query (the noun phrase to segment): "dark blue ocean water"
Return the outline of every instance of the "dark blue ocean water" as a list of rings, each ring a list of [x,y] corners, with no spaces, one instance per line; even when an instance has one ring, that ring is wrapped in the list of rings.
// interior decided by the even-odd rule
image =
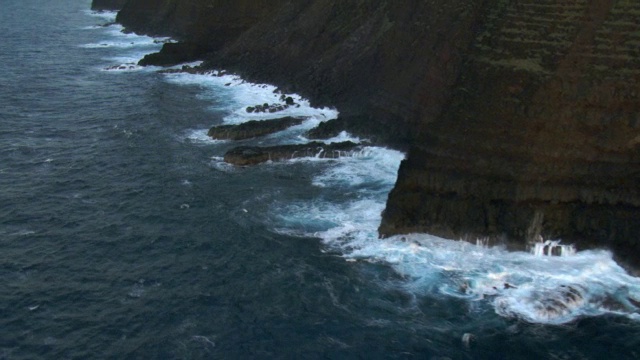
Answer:
[[[108,66],[132,63],[160,46],[149,38],[121,34],[119,26],[104,26],[114,15],[89,13],[90,1],[0,0],[0,359],[157,358],[161,359],[260,358],[579,359],[632,359],[640,357],[640,323],[632,300],[640,300],[640,283],[614,264],[607,252],[588,252],[566,259],[553,259],[422,236],[378,240],[374,231],[402,154],[373,147],[354,157],[337,161],[309,159],[242,169],[224,165],[219,159],[234,143],[207,141],[204,133],[211,125],[246,121],[242,108],[274,96],[270,87],[247,84],[236,78],[159,74],[153,69],[104,70]],[[306,125],[275,136],[242,142],[246,144],[302,142],[304,130],[323,118],[335,116],[334,109],[310,109],[301,101],[300,114],[312,117]],[[564,286],[572,286],[582,297],[558,316],[541,313],[540,303],[553,307]],[[518,288],[501,289],[506,281]]]

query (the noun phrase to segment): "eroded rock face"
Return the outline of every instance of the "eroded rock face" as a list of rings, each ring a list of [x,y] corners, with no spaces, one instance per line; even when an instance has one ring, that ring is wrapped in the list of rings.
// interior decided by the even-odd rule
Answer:
[[[543,5],[534,0],[505,1],[505,6],[492,8],[479,31],[463,66],[448,107],[437,121],[423,131],[423,140],[417,143],[401,169],[397,185],[390,195],[380,231],[384,234],[425,231],[451,237],[504,236],[522,241],[538,235],[575,241],[579,247],[599,246],[626,249],[618,254],[635,256],[640,248],[640,120],[640,60],[638,47],[640,24],[630,15],[640,11],[639,3],[606,1],[548,1]]]
[[[452,237],[506,237],[522,243],[539,235],[575,240],[578,246],[612,246],[632,255],[640,250],[640,100],[640,24],[637,20],[640,4],[629,1],[597,0],[507,0],[496,2],[483,0],[409,1],[398,2],[317,0],[282,1],[221,1],[129,0],[117,19],[134,30],[169,34],[204,45],[210,51],[204,66],[233,70],[253,81],[275,83],[286,92],[298,92],[319,104],[339,107],[344,127],[360,135],[369,129],[385,134],[381,141],[411,148],[399,174],[398,183],[389,198],[380,231],[383,236],[420,230]],[[336,132],[336,123],[326,125],[318,134]]]

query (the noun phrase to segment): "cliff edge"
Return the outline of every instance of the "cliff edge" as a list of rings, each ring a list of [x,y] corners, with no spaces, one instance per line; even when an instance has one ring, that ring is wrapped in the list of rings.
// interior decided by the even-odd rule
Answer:
[[[454,238],[486,237],[521,247],[540,236],[574,242],[578,248],[608,247],[631,262],[640,263],[640,139],[640,5],[630,0],[498,0],[405,1],[401,2],[360,0],[354,1],[318,0],[229,1],[127,0],[117,20],[133,31],[176,36],[182,45],[168,45],[158,54],[146,59],[146,63],[167,64],[191,58],[206,59],[205,66],[229,69],[254,81],[269,82],[304,95],[319,104],[337,106],[341,111],[343,126],[356,133],[375,138],[384,143],[408,149],[408,156],[401,166],[396,186],[390,195],[379,232],[384,236],[413,232],[427,232]]]

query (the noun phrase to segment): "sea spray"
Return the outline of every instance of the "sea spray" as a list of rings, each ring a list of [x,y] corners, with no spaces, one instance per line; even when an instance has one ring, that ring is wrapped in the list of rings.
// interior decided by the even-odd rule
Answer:
[[[536,242],[532,248],[532,252],[534,256],[571,256],[576,254],[576,248],[572,245],[560,244],[560,240],[547,240],[543,242]]]

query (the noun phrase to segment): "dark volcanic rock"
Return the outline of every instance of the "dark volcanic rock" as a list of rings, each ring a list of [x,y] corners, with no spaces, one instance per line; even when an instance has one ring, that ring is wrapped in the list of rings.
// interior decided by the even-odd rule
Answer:
[[[225,162],[236,165],[253,165],[269,161],[278,161],[304,157],[333,158],[337,158],[345,156],[350,156],[353,151],[359,149],[359,145],[352,142],[346,142],[326,144],[318,142],[312,142],[312,143],[296,145],[287,145],[268,147],[254,147],[246,146],[234,148],[226,153],[224,157]]]
[[[140,60],[138,64],[144,66],[154,65],[157,66],[171,66],[186,62],[194,61],[203,57],[208,52],[207,48],[192,42],[181,42],[177,43],[165,43],[160,52],[146,55]]]
[[[209,130],[208,135],[214,139],[221,140],[239,140],[262,136],[278,132],[293,126],[301,124],[306,119],[302,118],[287,117],[279,119],[258,121],[259,120],[253,120],[237,125],[228,125],[214,126]]]
[[[91,9],[94,10],[119,10],[123,7],[127,0],[93,0],[92,3]]]

